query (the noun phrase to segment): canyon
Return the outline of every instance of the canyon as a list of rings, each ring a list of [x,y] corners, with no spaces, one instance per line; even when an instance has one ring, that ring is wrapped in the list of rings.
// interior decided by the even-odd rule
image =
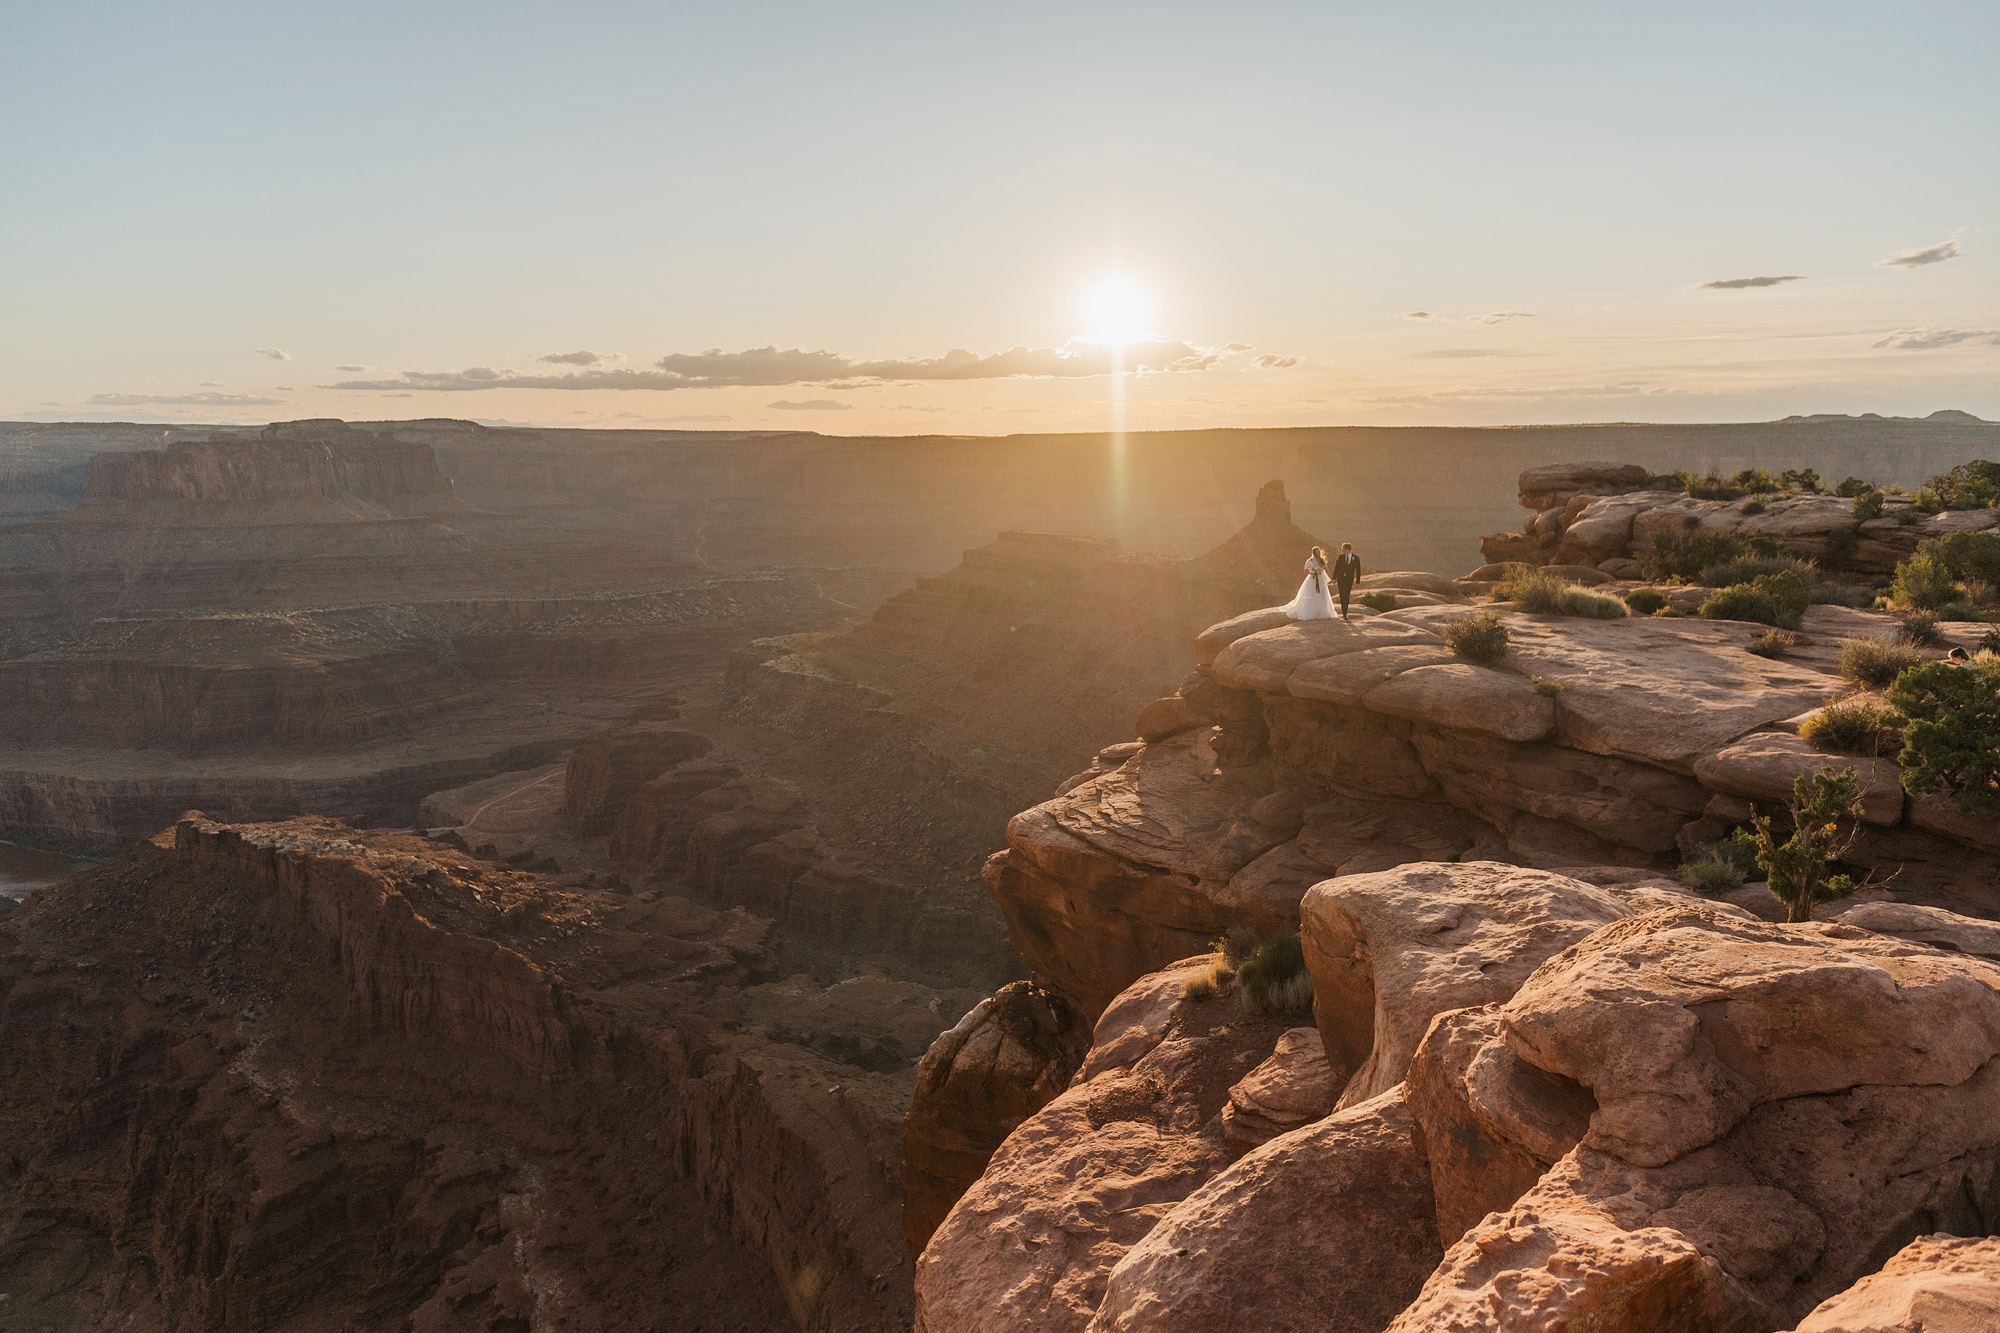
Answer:
[[[2000,839],[1941,798],[1904,795],[1889,759],[1865,759],[1864,892],[1794,927],[1758,885],[1704,898],[1673,878],[1676,865],[1828,762],[1798,731],[1834,691],[1837,643],[1894,631],[1886,612],[1814,605],[1787,661],[1749,653],[1764,627],[1680,615],[1593,622],[1498,610],[1514,641],[1495,666],[1454,658],[1443,629],[1489,604],[1497,568],[1454,579],[1508,513],[1493,497],[1421,480],[1473,432],[1410,439],[1402,480],[1334,508],[1330,482],[1381,479],[1339,433],[1133,438],[1122,509],[1099,440],[919,441],[500,430],[456,422],[311,423],[155,442],[89,463],[76,501],[0,528],[8,582],[0,826],[111,860],[0,910],[1,1085],[0,1284],[33,1327],[437,1329],[654,1328],[667,1309],[710,1329],[1322,1327],[1553,1328],[1561,1318],[1699,1317],[1666,1327],[1790,1328],[1821,1302],[1937,1301],[1992,1272],[1991,1138],[1977,1114],[1989,1041],[1977,1017],[1929,1063],[1884,1050],[1926,1040],[1950,1004],[1983,1016],[2000,906]],[[1581,430],[1655,432],[1643,475],[1681,458],[1831,464],[1799,440],[1875,449],[1912,483],[1979,452],[1987,423],[1847,421],[1742,428],[1565,428],[1523,434],[1505,480],[1532,517],[1487,552],[1623,591],[1644,514],[1727,527],[1722,507],[1608,487],[1549,455]],[[1364,508],[1437,560],[1370,566],[1353,622],[1286,623],[1303,549]],[[1300,929],[1312,1009],[1251,1012],[1212,943]],[[1877,1137],[1778,1171],[1767,1144],[1842,1095]],[[1582,1002],[1629,973],[1646,1015],[1691,1006],[1721,1045],[1677,1063],[1621,1001]],[[1844,1170],[1896,1183],[1891,1214],[1857,1228],[1830,1180]],[[1834,1058],[1819,1082],[1741,1055],[1776,1030]],[[1662,1080],[1714,1136],[1677,1140],[1644,1098]],[[1889,517],[1888,551],[1983,517]],[[1923,1152],[1894,1158],[1895,1096],[1922,1100]],[[1733,1019],[1719,1028],[1681,978],[1696,959]],[[1788,540],[1813,541],[1811,503],[1770,505]],[[1757,1249],[1723,1221],[1739,1212],[1787,1239]],[[1917,999],[1870,1010],[1887,976]],[[1839,574],[1881,579],[1879,552]]]

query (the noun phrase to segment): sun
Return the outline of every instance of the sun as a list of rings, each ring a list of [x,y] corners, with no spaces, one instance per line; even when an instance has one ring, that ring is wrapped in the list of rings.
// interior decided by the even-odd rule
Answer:
[[[1121,275],[1113,275],[1100,281],[1087,292],[1081,304],[1081,312],[1085,321],[1084,341],[1119,346],[1146,341],[1157,335],[1150,330],[1156,308],[1150,294],[1140,285]]]

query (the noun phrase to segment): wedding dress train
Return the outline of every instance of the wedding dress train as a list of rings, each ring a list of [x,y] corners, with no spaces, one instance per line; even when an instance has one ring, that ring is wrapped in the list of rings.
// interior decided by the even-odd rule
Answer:
[[[1316,557],[1311,557],[1305,564],[1306,577],[1294,599],[1282,609],[1288,617],[1294,620],[1332,619],[1336,616],[1325,565]]]

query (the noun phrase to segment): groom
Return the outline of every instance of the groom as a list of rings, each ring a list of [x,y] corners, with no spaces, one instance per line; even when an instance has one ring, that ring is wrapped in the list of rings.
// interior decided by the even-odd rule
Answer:
[[[1341,548],[1341,554],[1335,559],[1332,572],[1338,589],[1341,617],[1347,620],[1350,596],[1361,569],[1359,558],[1353,553],[1352,544],[1343,542]]]

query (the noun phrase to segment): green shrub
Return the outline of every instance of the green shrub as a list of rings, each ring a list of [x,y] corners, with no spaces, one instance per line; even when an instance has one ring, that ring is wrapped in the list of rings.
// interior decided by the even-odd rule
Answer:
[[[1880,517],[1885,503],[1884,493],[1872,487],[1855,495],[1853,510],[1854,517],[1858,524]]]
[[[1536,614],[1552,613],[1562,593],[1574,586],[1568,580],[1536,568],[1516,568],[1508,571],[1496,585],[1491,595],[1493,600],[1511,602],[1524,611]]]
[[[1798,643],[1798,637],[1789,631],[1773,629],[1766,632],[1757,643],[1751,646],[1748,651],[1756,655],[1773,659],[1784,658]]]
[[[1831,562],[1845,561],[1857,553],[1860,541],[1858,526],[1835,529],[1826,533],[1823,539],[1824,556]]]
[[[1696,578],[1703,569],[1740,558],[1748,551],[1748,543],[1737,534],[1692,529],[1676,534],[1656,534],[1651,543],[1651,549],[1642,559],[1646,577],[1656,580],[1690,580]]]
[[[1445,625],[1442,630],[1443,637],[1455,655],[1475,662],[1490,663],[1500,660],[1507,651],[1511,636],[1507,627],[1494,613],[1486,612],[1477,616]]]
[[[1773,494],[1781,489],[1777,481],[1773,479],[1767,468],[1761,466],[1740,470],[1731,477],[1730,483],[1743,493],[1750,494]]]
[[[1602,619],[1625,618],[1629,613],[1626,603],[1615,595],[1597,592],[1589,589],[1573,587],[1566,589],[1558,595],[1553,614],[1576,617]]]
[[[1257,934],[1248,927],[1238,926],[1230,929],[1213,943],[1212,949],[1221,955],[1232,968],[1240,966],[1254,954],[1258,946]]]
[[[1385,612],[1395,610],[1398,603],[1395,594],[1387,592],[1373,592],[1361,595],[1358,599],[1363,606],[1378,612]]]
[[[1926,486],[1919,489],[1914,496],[1914,510],[1920,514],[1936,514],[1943,511],[1945,507],[1943,501],[1935,491]]]
[[[2000,654],[2000,630],[1990,630],[1980,639],[1979,651]]]
[[[1918,546],[1917,554],[1933,556],[1953,577],[1962,580],[1978,580],[1987,584],[2000,584],[2000,533],[1988,531],[1947,534],[1941,537],[1927,539]]]
[[[1832,873],[1832,866],[1851,849],[1860,832],[1858,820],[1862,810],[1856,771],[1851,767],[1837,771],[1830,768],[1794,779],[1794,799],[1788,803],[1792,828],[1790,838],[1779,843],[1768,815],[1752,820],[1758,847],[1758,861],[1773,895],[1787,905],[1789,923],[1809,922],[1818,902],[1849,897],[1857,886],[1848,875]]]
[[[1296,932],[1284,932],[1267,941],[1236,971],[1243,1005],[1252,1014],[1303,1015],[1311,1013],[1313,993],[1312,977],[1305,965],[1300,937]]]
[[[1705,894],[1718,895],[1743,884],[1757,865],[1757,843],[1748,832],[1738,828],[1722,839],[1698,847],[1694,858],[1680,867],[1678,874],[1683,883]]]
[[[1799,735],[1820,750],[1860,757],[1877,757],[1894,752],[1902,744],[1895,714],[1879,707],[1863,695],[1841,700],[1832,700],[1800,726]]]
[[[1877,489],[1874,484],[1858,477],[1850,475],[1834,488],[1833,494],[1838,497],[1853,498]]]
[[[1235,975],[1227,961],[1220,957],[1214,957],[1202,968],[1184,979],[1180,991],[1181,998],[1197,1002],[1209,1000],[1227,988]]]
[[[1892,602],[1902,607],[1919,610],[1933,610],[1959,600],[1960,588],[1950,569],[1936,553],[1920,549],[1898,566],[1889,592]]]
[[[1811,591],[1812,604],[1834,605],[1865,609],[1873,606],[1876,595],[1873,589],[1825,582],[1813,584]]]
[[[1809,587],[1818,582],[1819,572],[1810,562],[1789,556],[1758,557],[1743,557],[1709,566],[1701,571],[1698,581],[1705,586],[1720,587],[1749,582],[1761,575],[1792,573]]]
[[[1708,500],[1735,500],[1746,494],[1743,488],[1723,479],[1716,472],[1711,472],[1699,478],[1687,473],[1684,483],[1685,493],[1692,498]]]
[[[1535,676],[1531,678],[1537,693],[1545,697],[1553,698],[1559,696],[1564,690],[1562,683]]]
[[[1713,856],[1702,856],[1679,866],[1677,875],[1681,882],[1698,893],[1709,896],[1718,896],[1742,885],[1745,879],[1744,873],[1726,862]]]
[[[1939,645],[1944,638],[1937,628],[1939,618],[1937,614],[1927,611],[1910,611],[1899,616],[1899,636],[1904,643],[1918,647]]]
[[[1928,662],[1901,673],[1887,692],[1887,701],[1904,719],[1904,744],[1898,756],[1903,787],[1913,794],[1943,793],[1952,796],[1961,812],[1983,812],[2000,808],[2000,661],[1990,659],[1963,664]]]
[[[1879,687],[1894,681],[1902,671],[1922,663],[1925,659],[1919,651],[1909,645],[1881,638],[1861,637],[1842,641],[1837,665],[1842,676],[1864,686]]]
[[[1788,572],[1758,576],[1747,583],[1741,583],[1720,589],[1703,602],[1698,613],[1705,619],[1749,621],[1786,628],[1796,628],[1810,602],[1810,594],[1798,575]]]
[[[1785,489],[1807,494],[1822,494],[1822,480],[1815,470],[1807,468],[1800,470],[1786,470],[1781,473],[1779,479],[1780,483]]]
[[[1642,615],[1653,615],[1665,609],[1669,603],[1665,595],[1652,588],[1639,588],[1626,595],[1625,602],[1632,612]]]
[[[1927,478],[1924,490],[1932,494],[1941,508],[1957,510],[1985,508],[2000,498],[2000,463],[1983,460],[1972,460],[1945,473]]]
[[[1739,512],[1746,516],[1754,516],[1766,512],[1767,507],[1761,499],[1752,498],[1745,501],[1739,508]]]

